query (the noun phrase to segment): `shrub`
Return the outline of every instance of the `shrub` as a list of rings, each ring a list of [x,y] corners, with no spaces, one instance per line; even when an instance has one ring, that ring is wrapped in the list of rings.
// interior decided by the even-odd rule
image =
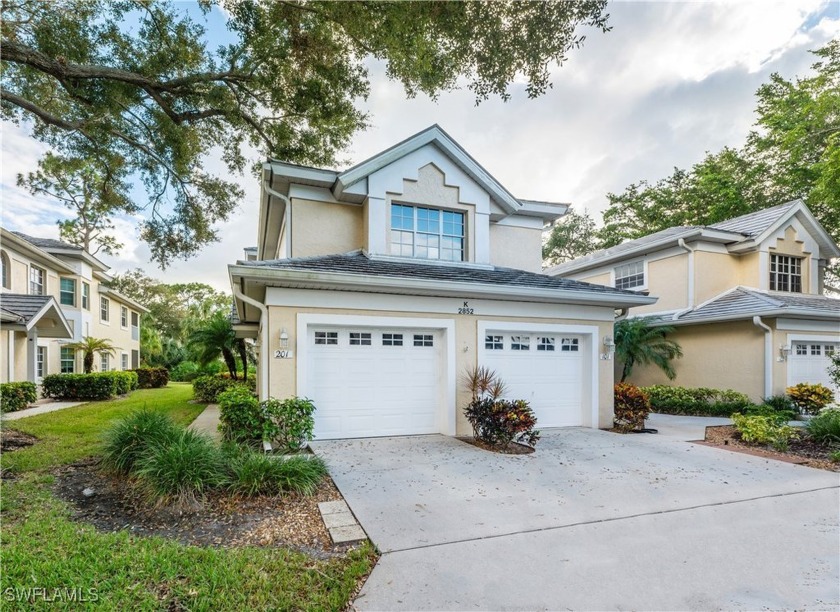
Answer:
[[[169,381],[169,371],[163,367],[144,367],[134,370],[138,377],[138,387],[143,389],[150,388],[158,388],[165,387]]]
[[[225,440],[237,442],[257,442],[270,439],[273,433],[270,423],[261,409],[259,401],[248,389],[241,385],[237,385],[219,393],[218,398],[220,409],[220,422],[219,429],[222,433]]]
[[[504,392],[504,384],[494,372],[484,367],[476,367],[464,376],[464,380],[473,398],[464,410],[465,416],[472,426],[475,438],[489,445],[504,448],[513,442],[534,446],[540,438],[540,433],[535,429],[537,421],[532,409],[525,400],[508,400],[500,397]]]
[[[766,404],[748,406],[742,414],[745,414],[751,416],[762,416],[770,418],[776,425],[783,425],[795,418],[795,410],[778,410],[771,405],[764,403]]]
[[[807,414],[815,414],[834,400],[833,392],[828,388],[820,384],[800,383],[785,390],[787,394],[800,411]]]
[[[170,370],[170,376],[171,380],[181,382],[191,382],[200,375],[200,370],[197,363],[189,361],[182,361]]]
[[[833,410],[825,410],[813,418],[806,424],[806,428],[811,438],[818,442],[825,444],[840,443],[840,410],[831,409]]]
[[[777,411],[784,412],[789,412],[795,415],[797,408],[791,399],[786,395],[777,395],[769,397],[763,398],[763,404]]]
[[[836,463],[840,463],[840,450],[831,453],[829,457],[832,462]]]
[[[271,398],[261,403],[261,408],[266,418],[273,426],[268,439],[274,442],[285,452],[295,452],[304,446],[313,436],[315,407],[311,400],[304,398],[292,397],[281,401]]]
[[[188,429],[181,429],[172,437],[150,445],[148,451],[141,455],[135,466],[135,473],[142,489],[150,500],[158,504],[172,504],[181,508],[193,506],[210,490],[227,484],[226,469],[222,454],[209,438]]]
[[[4,412],[11,412],[21,410],[38,400],[37,386],[31,382],[24,381],[22,382],[13,382],[0,384],[0,410]]]
[[[709,388],[691,388],[656,385],[642,388],[644,392],[648,394],[650,400],[652,412],[667,414],[727,417],[736,412],[742,412],[748,407],[753,405],[748,396],[742,393],[732,390],[721,390]]]
[[[111,371],[87,374],[55,374],[44,377],[42,384],[43,396],[69,400],[101,400],[108,399],[116,395],[126,394],[137,388],[137,374],[129,371]]]
[[[228,389],[235,386],[240,386],[248,389],[253,393],[256,388],[256,383],[255,379],[249,379],[247,382],[233,379],[219,375],[212,376],[200,376],[193,381],[194,396],[197,400],[210,403],[217,403],[219,394]]]
[[[829,377],[836,388],[840,389],[840,351],[834,351],[829,357],[830,363],[828,369]]]
[[[131,414],[118,422],[106,431],[104,438],[102,461],[103,466],[115,472],[126,474],[131,473],[139,459],[147,454],[151,446],[163,444],[175,438],[178,433],[178,429],[170,418],[163,413],[144,408]]]
[[[772,416],[733,414],[731,418],[743,441],[752,444],[770,445],[777,450],[783,451],[787,450],[790,440],[799,435],[794,428],[786,424],[781,424]]]
[[[306,495],[312,494],[327,472],[326,464],[320,458],[313,455],[305,455],[289,457],[277,457],[237,447],[232,453],[228,451],[228,465],[230,473],[228,488],[231,492],[245,496],[272,495],[287,492],[293,492]]]
[[[629,384],[619,383],[614,386],[614,427],[620,431],[625,432],[643,429],[645,420],[651,411],[651,405],[648,395],[640,388]]]

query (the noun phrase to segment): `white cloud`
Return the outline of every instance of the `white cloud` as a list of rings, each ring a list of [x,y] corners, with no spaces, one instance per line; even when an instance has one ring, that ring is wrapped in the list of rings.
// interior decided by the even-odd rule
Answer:
[[[585,47],[571,52],[565,65],[552,71],[554,87],[540,99],[528,100],[521,82],[512,86],[510,103],[491,100],[476,107],[469,91],[449,92],[434,102],[423,96],[407,101],[401,85],[385,80],[383,63],[371,62],[371,96],[361,107],[371,112],[372,128],[358,135],[346,152],[347,162],[357,162],[434,123],[439,123],[505,186],[521,197],[572,202],[575,207],[597,213],[604,209],[606,192],[621,192],[631,181],[660,179],[675,166],[686,167],[700,160],[705,152],[742,144],[754,120],[754,92],[775,71],[789,78],[806,73],[814,58],[808,53],[840,33],[837,4],[818,0],[795,2],[730,2],[610,3],[611,33],[588,32]],[[255,244],[259,186],[252,174],[238,179],[246,193],[240,209],[222,229],[222,242],[206,249],[195,259],[175,264],[163,274],[148,263],[149,249],[137,240],[134,220],[119,219],[116,232],[127,246],[122,256],[108,261],[117,272],[138,266],[170,282],[200,280],[229,291],[226,265],[242,257],[242,247]],[[16,129],[4,124],[2,146],[3,226],[57,236],[55,221],[61,211],[15,188],[14,174],[33,167],[43,148]],[[207,165],[211,171],[228,174],[219,159]]]

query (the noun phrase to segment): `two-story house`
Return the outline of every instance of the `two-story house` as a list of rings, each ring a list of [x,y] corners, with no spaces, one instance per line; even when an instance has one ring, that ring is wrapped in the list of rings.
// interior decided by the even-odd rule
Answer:
[[[264,165],[257,247],[228,269],[236,302],[237,334],[257,339],[260,361],[258,388],[261,397],[307,396],[316,403],[315,432],[317,439],[433,433],[466,434],[472,431],[459,410],[471,399],[461,380],[465,372],[476,365],[495,369],[507,385],[507,396],[531,401],[541,428],[570,425],[611,426],[613,370],[609,357],[615,309],[652,304],[656,300],[643,295],[540,274],[542,228],[565,213],[566,204],[519,199],[513,196],[439,127],[435,125],[343,172],[270,161]]]
[[[0,228],[0,258],[2,262],[2,289],[0,293],[0,362],[0,382],[28,380],[38,383],[46,374],[82,372],[82,355],[65,346],[86,337],[107,338],[116,349],[115,354],[102,354],[95,359],[96,371],[125,370],[140,367],[140,315],[147,310],[135,301],[108,288],[105,284],[110,278],[107,266],[82,248],[57,240],[33,237]]]
[[[823,277],[828,260],[840,256],[840,249],[802,201],[798,200],[708,226],[675,227],[558,265],[546,272],[557,277],[586,281],[658,296],[657,304],[632,308],[630,316],[655,315],[659,323],[676,328],[670,337],[680,344],[685,355],[674,363],[678,377],[670,382],[658,368],[635,366],[631,379],[636,385],[673,384],[691,387],[732,388],[746,393],[755,400],[784,392],[785,387],[801,382],[830,384],[828,374],[829,356],[840,349],[840,300],[823,295]]]

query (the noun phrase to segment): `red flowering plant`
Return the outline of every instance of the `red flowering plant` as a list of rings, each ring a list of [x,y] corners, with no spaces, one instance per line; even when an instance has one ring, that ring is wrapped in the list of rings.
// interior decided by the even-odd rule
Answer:
[[[510,400],[502,398],[505,388],[504,384],[495,372],[484,367],[476,367],[468,372],[464,377],[465,384],[472,394],[472,400],[464,410],[465,416],[472,426],[475,438],[491,446],[505,448],[514,442],[534,447],[540,436],[539,431],[535,430],[537,420],[527,400]]]

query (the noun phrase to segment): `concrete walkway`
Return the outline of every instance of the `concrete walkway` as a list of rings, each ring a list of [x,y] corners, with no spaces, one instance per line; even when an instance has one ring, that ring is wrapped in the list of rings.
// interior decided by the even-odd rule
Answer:
[[[686,416],[651,413],[645,423],[645,427],[659,430],[657,435],[662,437],[685,441],[705,440],[705,430],[706,426],[732,425],[732,419],[726,418]]]
[[[359,610],[655,609],[660,610],[728,609],[837,609],[840,605],[840,534],[837,509],[840,505],[840,478],[838,474],[683,442],[682,438],[696,438],[701,422],[674,423],[665,435],[623,435],[583,428],[545,430],[535,454],[515,456],[496,455],[442,435],[316,442],[311,446],[329,465],[331,475],[356,517],[383,555],[353,605]],[[655,423],[667,429],[669,418]]]
[[[29,408],[15,412],[5,413],[0,417],[4,421],[13,421],[37,415],[49,413],[81,405],[89,402],[50,401],[43,403],[37,404]]]
[[[188,427],[195,431],[206,435],[217,441],[221,441],[222,437],[218,429],[220,418],[220,407],[215,404],[209,404],[202,413],[199,414],[196,418]]]

